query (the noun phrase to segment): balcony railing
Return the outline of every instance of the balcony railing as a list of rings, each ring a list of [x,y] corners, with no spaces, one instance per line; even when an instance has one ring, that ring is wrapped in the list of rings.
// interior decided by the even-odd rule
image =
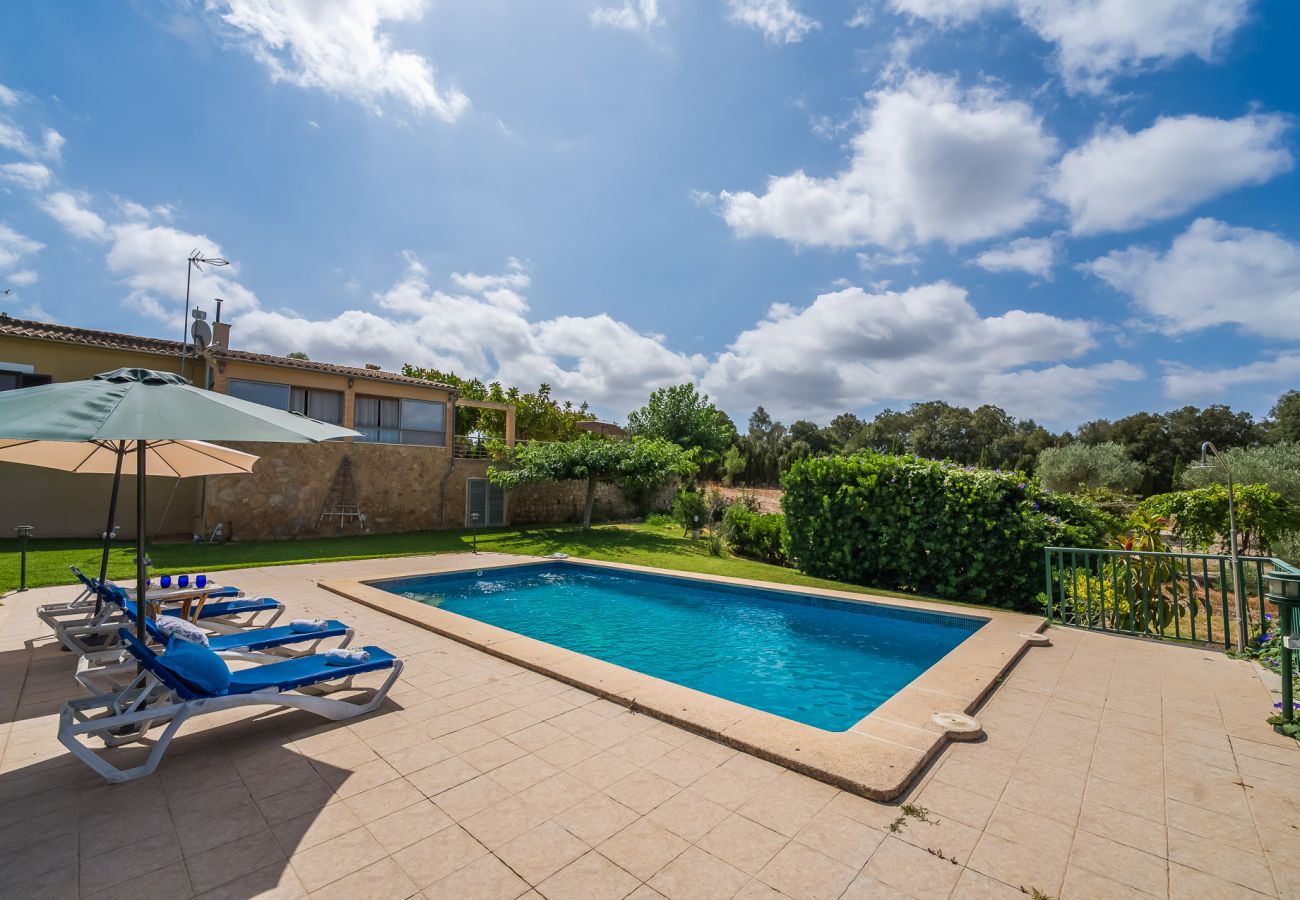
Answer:
[[[1047,546],[1045,553],[1046,618],[1057,624],[1170,640],[1236,647],[1238,630],[1244,629],[1245,640],[1259,633],[1265,614],[1276,611],[1265,596],[1265,578],[1270,571],[1300,572],[1280,559],[1255,556],[1239,556],[1240,574],[1234,578],[1231,557],[1224,554],[1111,550]],[[1233,585],[1239,580],[1245,602],[1245,622],[1239,613]]]

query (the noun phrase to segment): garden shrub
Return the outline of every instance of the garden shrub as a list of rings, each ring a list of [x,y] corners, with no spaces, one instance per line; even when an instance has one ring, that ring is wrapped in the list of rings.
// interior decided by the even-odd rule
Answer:
[[[1219,541],[1226,543],[1229,530],[1228,491],[1225,485],[1213,484],[1199,488],[1156,495],[1148,498],[1139,505],[1139,511],[1167,518],[1173,522],[1173,533],[1187,542],[1192,549],[1206,550]],[[1271,552],[1273,547],[1300,532],[1300,510],[1278,492],[1263,484],[1235,484],[1233,495],[1240,552]]]
[[[1036,609],[1036,597],[1043,589],[1044,546],[1099,547],[1115,523],[1085,498],[1044,491],[1033,478],[910,457],[870,453],[862,455],[803,460],[785,475],[783,500],[790,558],[806,573],[871,586],[1027,610]]]
[[[784,533],[784,516],[774,513],[767,514],[754,512],[741,503],[736,503],[727,507],[723,520],[723,529],[732,551],[740,555],[776,564],[785,564],[786,556],[783,549]]]
[[[673,516],[683,528],[685,533],[690,533],[696,529],[706,527],[709,522],[709,510],[705,495],[698,491],[684,488],[678,490],[673,501]]]

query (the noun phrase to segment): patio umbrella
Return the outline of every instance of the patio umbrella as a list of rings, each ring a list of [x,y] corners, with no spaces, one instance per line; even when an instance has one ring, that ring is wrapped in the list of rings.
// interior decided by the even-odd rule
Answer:
[[[100,440],[73,442],[24,439],[0,439],[0,461],[48,468],[74,473],[114,474],[98,577],[101,584],[106,578],[112,531],[115,519],[121,476],[135,474],[136,460],[134,455],[127,455],[133,443],[125,440]],[[167,476],[178,478],[251,472],[257,456],[206,442],[165,439],[146,442],[146,471],[148,475]],[[97,613],[103,601],[97,596],[95,605]]]
[[[58,383],[0,393],[0,439],[72,442],[119,441],[133,445],[136,475],[147,476],[149,442],[184,440],[214,441],[315,442],[348,436],[359,436],[359,432],[195,387],[178,375],[143,369],[120,369],[82,381]],[[146,477],[136,477],[137,535],[136,577],[138,598],[146,596],[147,577],[144,554]],[[145,603],[137,603],[136,631],[143,639]]]

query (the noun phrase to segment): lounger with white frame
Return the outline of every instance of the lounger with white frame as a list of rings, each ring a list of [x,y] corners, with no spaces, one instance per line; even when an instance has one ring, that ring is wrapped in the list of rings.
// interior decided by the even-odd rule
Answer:
[[[68,701],[61,710],[58,740],[78,758],[112,784],[150,775],[157,767],[177,731],[189,718],[245,706],[264,705],[304,710],[331,720],[346,720],[378,709],[403,669],[402,661],[374,645],[363,648],[369,658],[364,662],[330,665],[322,655],[304,656],[231,671],[230,685],[219,693],[206,692],[183,681],[160,663],[160,657],[123,628],[118,638],[140,664],[141,670],[127,687],[114,693]],[[121,770],[99,755],[86,741],[98,739],[110,748],[136,742],[148,743],[151,729],[162,728],[144,764]],[[335,690],[349,690],[356,675],[390,669],[387,679],[362,703],[301,692],[335,683]]]
[[[338,640],[334,646],[340,649],[348,647],[355,635],[355,630],[338,620],[322,620],[322,627],[309,630],[297,630],[291,625],[254,629],[206,636],[208,647],[223,658],[261,663],[314,654],[321,650],[323,642]],[[75,678],[89,694],[94,695],[123,689],[132,681],[138,667],[129,650],[117,645],[110,649],[84,654],[80,657]],[[165,646],[168,640],[154,619],[146,619],[146,628],[152,641]]]

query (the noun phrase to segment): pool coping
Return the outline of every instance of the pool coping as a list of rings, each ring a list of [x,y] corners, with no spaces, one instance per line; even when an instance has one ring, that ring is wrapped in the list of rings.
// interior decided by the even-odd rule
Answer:
[[[1042,618],[1003,610],[956,607],[922,601],[677,571],[574,557],[564,562],[787,593],[982,619],[986,622],[950,652],[847,731],[829,732],[563,648],[381,590],[369,582],[552,562],[546,557],[524,556],[486,560],[455,553],[446,569],[428,565],[365,579],[338,579],[319,582],[320,588],[659,719],[871,799],[885,801],[896,799],[948,741],[980,736],[956,731],[932,721],[935,713],[973,713],[1046,625]]]

